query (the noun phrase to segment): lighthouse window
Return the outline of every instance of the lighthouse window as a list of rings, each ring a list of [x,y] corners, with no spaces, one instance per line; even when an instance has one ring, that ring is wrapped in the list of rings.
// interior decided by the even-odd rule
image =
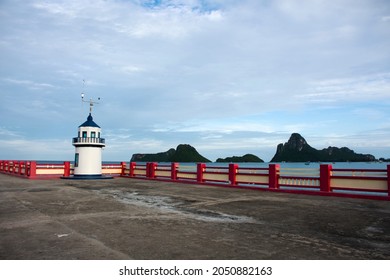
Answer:
[[[94,132],[91,132],[91,138],[95,138],[96,136],[96,132],[92,131]]]
[[[74,167],[78,167],[79,161],[79,153],[77,153],[76,152],[75,157]]]
[[[87,138],[87,131],[83,131],[82,134],[82,138]]]
[[[100,132],[98,132],[98,138],[100,138]]]

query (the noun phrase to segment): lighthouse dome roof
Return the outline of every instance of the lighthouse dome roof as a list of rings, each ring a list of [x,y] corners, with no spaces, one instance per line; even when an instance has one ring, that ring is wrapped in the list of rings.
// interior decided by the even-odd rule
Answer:
[[[91,112],[87,118],[87,121],[86,121],[78,127],[96,127],[100,128],[100,126],[98,126],[93,120],[93,116],[92,118]]]

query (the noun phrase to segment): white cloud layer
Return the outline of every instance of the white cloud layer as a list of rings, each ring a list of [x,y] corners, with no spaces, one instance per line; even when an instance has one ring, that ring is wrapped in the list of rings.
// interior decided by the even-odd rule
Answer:
[[[251,152],[267,160],[271,158],[278,143],[287,141],[291,132],[298,132],[321,148],[328,144],[358,147],[368,153],[375,147],[376,156],[390,157],[390,144],[381,136],[389,139],[390,115],[390,53],[390,3],[385,0],[295,1],[287,0],[269,1],[173,0],[151,1],[135,0],[131,1],[97,0],[11,1],[0,1],[0,53],[2,64],[0,71],[0,126],[15,141],[31,141],[32,146],[46,145],[46,149],[38,148],[43,157],[59,159],[65,156],[55,154],[56,148],[50,149],[51,141],[66,142],[77,133],[77,127],[85,118],[89,108],[78,101],[81,90],[90,98],[101,97],[101,103],[95,107],[94,118],[107,134],[107,147],[104,153],[106,160],[127,160],[134,152],[159,152],[184,142],[190,143],[211,158]],[[19,152],[12,142],[4,142],[0,152],[0,158],[11,158]]]

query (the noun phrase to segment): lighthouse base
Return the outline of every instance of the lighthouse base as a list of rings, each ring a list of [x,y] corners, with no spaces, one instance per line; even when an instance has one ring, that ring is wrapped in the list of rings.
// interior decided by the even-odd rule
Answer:
[[[94,174],[96,175],[73,175],[65,177],[66,176],[62,176],[61,179],[79,180],[92,180],[109,179],[113,179],[113,177],[111,176],[104,175],[98,174]]]

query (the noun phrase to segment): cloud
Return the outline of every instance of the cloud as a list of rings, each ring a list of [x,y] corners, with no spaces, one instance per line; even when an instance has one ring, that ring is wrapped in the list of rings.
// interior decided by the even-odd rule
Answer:
[[[328,103],[347,102],[362,102],[372,100],[385,100],[390,98],[390,73],[376,73],[378,74],[349,78],[332,79],[319,81],[313,81],[311,88],[307,89],[308,93],[297,95],[303,102],[324,102]]]
[[[390,13],[388,1],[269,1],[174,0],[170,1],[94,1],[90,0],[52,1],[33,0],[29,2],[21,1],[2,1],[0,19],[1,29],[0,54],[3,66],[0,70],[0,125],[6,130],[35,139],[70,139],[88,113],[88,106],[81,104],[80,93],[84,92],[88,98],[102,97],[100,104],[94,107],[93,114],[112,146],[121,151],[164,150],[186,141],[205,149],[211,154],[220,147],[233,152],[260,147],[261,151],[270,154],[274,152],[273,143],[286,142],[290,132],[300,132],[305,136],[322,134],[327,135],[346,133],[345,140],[369,129],[380,129],[388,123],[389,114],[384,108],[389,102],[390,31],[387,18]],[[119,153],[107,146],[106,153],[120,157]],[[369,133],[364,142],[375,135]],[[336,142],[344,143],[341,136]]]
[[[2,139],[9,138],[17,137],[21,135],[20,134],[18,131],[12,130],[9,129],[4,127],[0,127],[0,135]]]
[[[0,145],[2,148],[0,152],[0,158],[4,159],[37,160],[69,160],[73,159],[74,150],[70,144],[70,142],[63,139],[35,139],[15,138],[11,140],[0,140]]]
[[[141,72],[145,70],[141,68],[136,66],[130,65],[127,66],[122,66],[120,70],[124,72],[124,73],[131,74],[138,72]]]
[[[3,80],[4,82],[13,84],[23,86],[31,90],[39,90],[46,89],[55,88],[55,86],[51,84],[47,83],[41,83],[29,80],[23,80],[8,78],[3,78]]]

